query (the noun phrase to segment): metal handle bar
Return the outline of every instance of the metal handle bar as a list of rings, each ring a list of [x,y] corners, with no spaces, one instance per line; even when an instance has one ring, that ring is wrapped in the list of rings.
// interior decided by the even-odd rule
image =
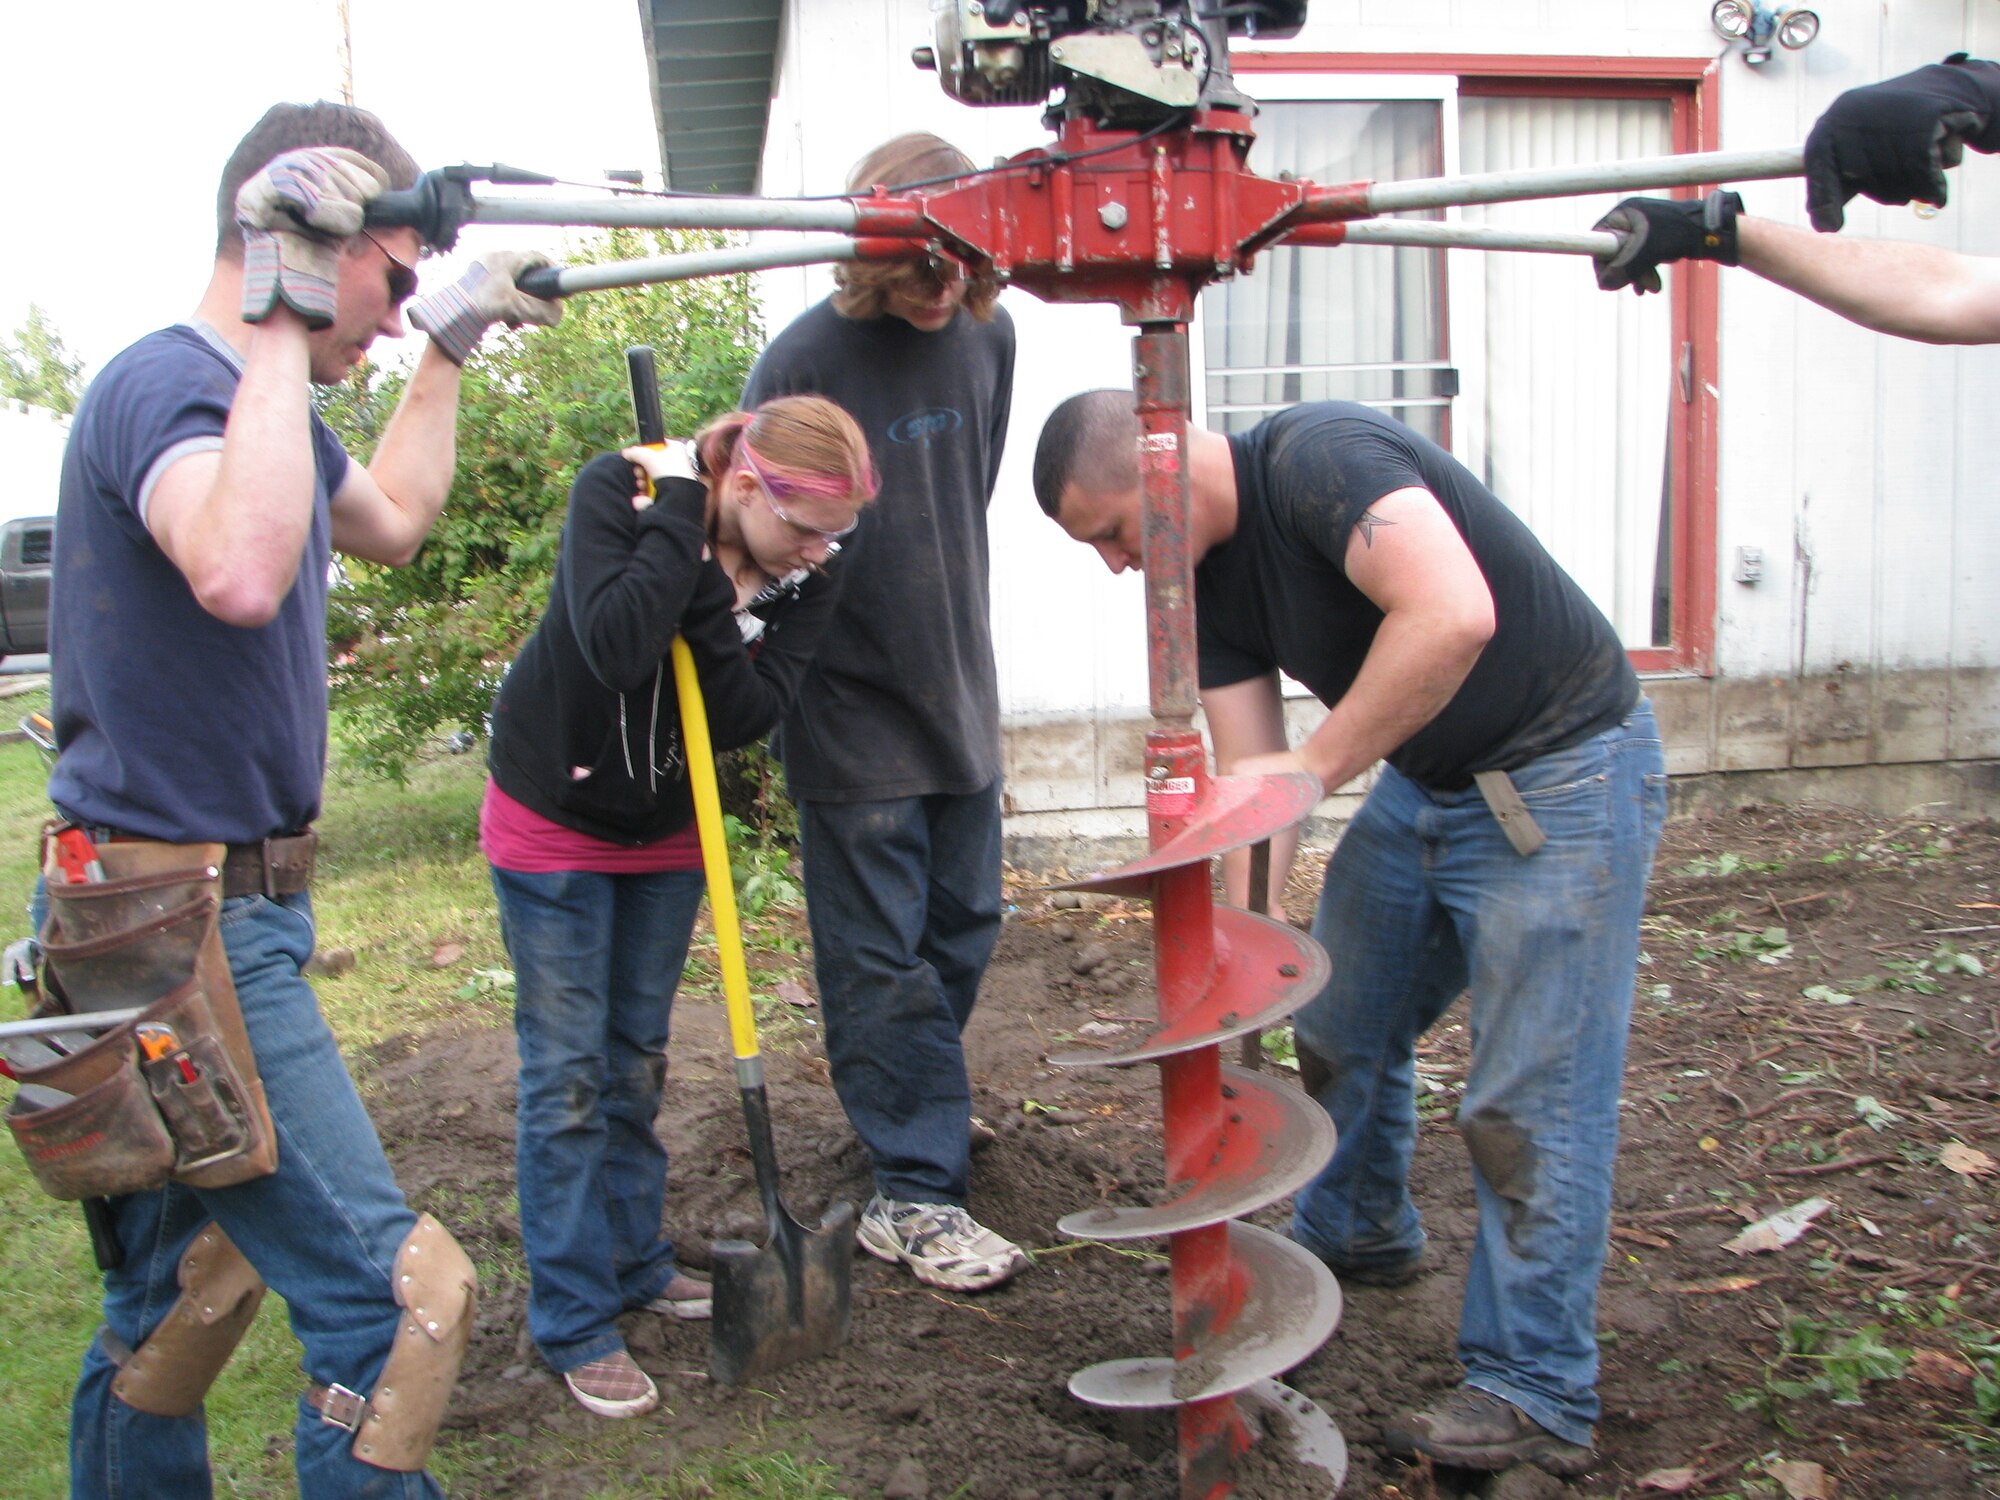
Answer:
[[[1801,147],[1753,151],[1696,153],[1630,160],[1368,184],[1358,213],[1349,197],[1345,213],[1333,201],[1318,209],[1308,200],[1307,219],[1362,217],[1430,208],[1624,190],[1793,177],[1804,171]],[[862,209],[855,201],[703,197],[652,199],[624,195],[580,201],[470,195],[467,223],[602,227],[780,229],[854,232],[862,228]],[[875,233],[893,233],[887,226],[872,227]]]
[[[1693,153],[1607,163],[1581,164],[1370,184],[1366,196],[1367,211],[1373,214],[1602,192],[1795,177],[1803,174],[1803,149],[1795,147],[1752,151]]]
[[[1459,248],[1585,255],[1602,259],[1617,253],[1620,237],[1607,231],[1543,230],[1422,221],[1388,220],[1344,224],[1344,244]],[[1315,241],[1307,235],[1283,240],[1279,243],[1311,245]]]
[[[544,268],[526,273],[516,281],[521,290],[538,297],[560,297],[582,292],[768,269],[868,259],[922,258],[922,242],[884,242],[842,236],[803,239],[779,245],[764,245],[586,265]],[[906,250],[904,256],[877,251]]]

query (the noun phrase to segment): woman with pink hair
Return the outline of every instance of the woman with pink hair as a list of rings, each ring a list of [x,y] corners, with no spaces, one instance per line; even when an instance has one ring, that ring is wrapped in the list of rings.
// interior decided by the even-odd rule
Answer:
[[[584,1408],[604,1417],[639,1416],[658,1403],[657,1389],[627,1352],[615,1318],[637,1308],[688,1321],[709,1316],[709,1285],[680,1268],[661,1221],[668,1157],[653,1128],[665,1075],[670,1011],[704,885],[669,650],[676,634],[686,637],[697,665],[716,748],[729,749],[764,736],[789,705],[838,595],[839,569],[828,567],[878,487],[864,436],[843,409],[819,397],[786,397],[715,421],[695,439],[595,458],[575,480],[546,613],[506,675],[496,702],[481,831],[514,973],[518,1052],[517,1179],[523,1244],[530,1274],[529,1333]]]

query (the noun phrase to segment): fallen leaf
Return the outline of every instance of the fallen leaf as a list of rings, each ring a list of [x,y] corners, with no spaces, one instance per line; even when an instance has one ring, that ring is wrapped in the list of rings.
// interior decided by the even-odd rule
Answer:
[[[1714,1152],[1720,1148],[1721,1144],[1719,1139],[1711,1135],[1701,1137],[1697,1144],[1700,1150],[1704,1152]]]
[[[1758,1286],[1764,1278],[1741,1275],[1709,1279],[1705,1281],[1671,1284],[1667,1290],[1682,1294],[1714,1294],[1740,1292]]]
[[[1961,1360],[1945,1352],[1929,1349],[1919,1349],[1913,1352],[1907,1372],[1910,1378],[1926,1386],[1943,1391],[1964,1392],[1971,1389],[1975,1376],[1973,1368]]]
[[[1816,1196],[1769,1216],[1750,1226],[1724,1245],[1724,1249],[1739,1255],[1774,1251],[1792,1243],[1803,1235],[1813,1220],[1832,1206],[1830,1200]]]
[[[1625,1240],[1654,1248],[1666,1249],[1671,1248],[1673,1241],[1642,1230],[1615,1225],[1610,1232],[1612,1237]]]
[[[1941,1149],[1939,1159],[1940,1165],[1955,1173],[1968,1176],[1984,1176],[1996,1171],[1996,1163],[1987,1153],[1953,1140]]]
[[[1832,1484],[1821,1465],[1816,1463],[1778,1460],[1768,1464],[1767,1470],[1784,1490],[1789,1500],[1830,1500],[1834,1492]]]
[[[1642,1476],[1638,1482],[1641,1489],[1657,1490],[1669,1493],[1682,1493],[1693,1487],[1697,1481],[1697,1471],[1691,1467],[1656,1469]]]
[[[430,961],[432,967],[441,969],[451,966],[464,956],[466,949],[462,943],[448,942],[440,945],[434,949]]]
[[[1881,1270],[1910,1268],[1909,1263],[1896,1257],[1860,1247],[1854,1247],[1846,1251],[1845,1258],[1848,1263],[1867,1269]]]
[[[774,988],[778,998],[793,1006],[801,1008],[812,1008],[816,1006],[816,1000],[795,980],[787,978],[777,982]]]

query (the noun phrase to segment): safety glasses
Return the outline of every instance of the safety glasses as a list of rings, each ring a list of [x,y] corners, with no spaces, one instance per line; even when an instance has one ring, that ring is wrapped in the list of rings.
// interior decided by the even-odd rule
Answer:
[[[822,540],[832,544],[854,533],[859,524],[859,513],[846,525],[836,530],[817,527],[793,518],[780,505],[746,441],[738,441],[737,450],[759,487],[767,504],[774,515],[804,540]]]
[[[414,266],[400,259],[378,239],[364,228],[360,232],[378,249],[390,264],[387,284],[393,305],[400,306],[416,293],[419,283],[417,270]]]

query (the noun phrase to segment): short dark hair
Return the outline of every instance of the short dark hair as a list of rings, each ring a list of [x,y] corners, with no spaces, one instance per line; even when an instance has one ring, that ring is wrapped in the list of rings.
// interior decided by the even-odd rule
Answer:
[[[1033,484],[1040,507],[1052,518],[1058,518],[1062,494],[1073,482],[1098,492],[1120,492],[1139,485],[1137,442],[1140,429],[1133,392],[1122,389],[1099,389],[1076,394],[1058,405],[1045,422],[1037,445],[1032,472]]]
[[[309,146],[336,146],[354,150],[385,170],[393,189],[412,187],[421,173],[414,159],[391,135],[378,117],[369,111],[321,100],[310,104],[282,103],[272,106],[236,146],[222,173],[216,200],[216,258],[240,262],[243,254],[243,240],[235,218],[237,196],[244,183],[280,153]]]
[[[851,170],[846,189],[851,194],[864,194],[878,186],[891,188],[974,172],[973,162],[949,142],[929,132],[912,132],[889,139],[866,154]],[[832,299],[835,310],[845,317],[866,321],[884,316],[888,292],[900,283],[914,286],[921,292],[935,293],[943,284],[924,263],[905,261],[845,262],[836,264],[833,273],[837,288]],[[996,277],[985,275],[969,278],[963,307],[976,322],[991,322],[1002,287]]]

